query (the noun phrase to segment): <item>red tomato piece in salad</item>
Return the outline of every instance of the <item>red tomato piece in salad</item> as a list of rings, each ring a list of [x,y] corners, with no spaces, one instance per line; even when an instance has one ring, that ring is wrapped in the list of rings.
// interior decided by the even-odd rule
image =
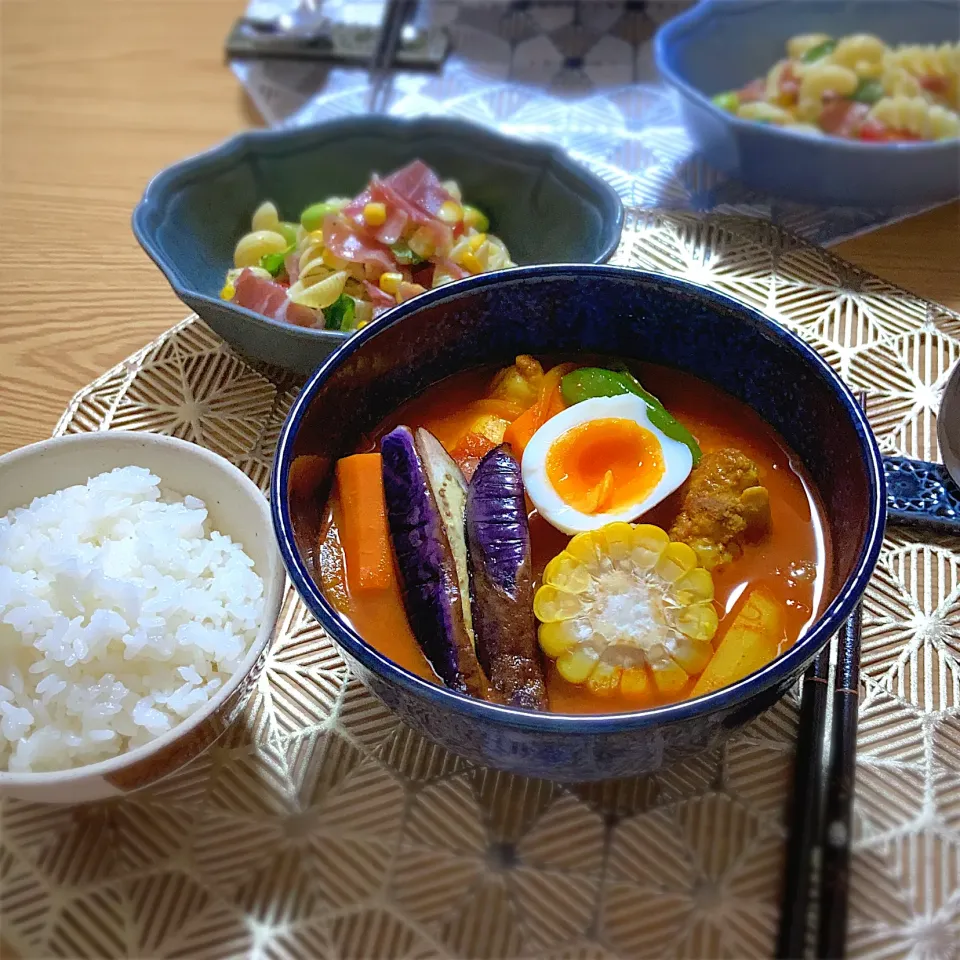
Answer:
[[[832,98],[825,103],[819,119],[819,125],[825,132],[839,136],[846,137],[854,136],[866,119],[870,109],[870,105],[858,103],[844,98]]]

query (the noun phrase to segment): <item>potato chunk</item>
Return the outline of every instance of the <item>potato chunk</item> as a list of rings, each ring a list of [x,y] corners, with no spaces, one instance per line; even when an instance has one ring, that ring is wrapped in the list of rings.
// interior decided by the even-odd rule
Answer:
[[[762,668],[777,656],[784,636],[783,608],[767,589],[761,586],[754,589],[721,640],[713,656],[703,671],[692,691],[691,697],[701,696],[731,684]]]

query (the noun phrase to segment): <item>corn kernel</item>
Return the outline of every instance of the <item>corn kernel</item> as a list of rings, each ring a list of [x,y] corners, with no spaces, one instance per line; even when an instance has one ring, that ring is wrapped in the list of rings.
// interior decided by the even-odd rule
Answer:
[[[668,582],[674,583],[697,566],[698,562],[696,554],[690,546],[681,542],[671,542],[667,546],[660,558],[655,569],[658,575]]]
[[[541,648],[547,656],[556,659],[568,650],[573,648],[578,643],[577,621],[558,621],[551,623],[544,623],[539,626],[538,637]]]
[[[615,693],[620,683],[623,670],[622,666],[618,664],[612,664],[601,661],[588,677],[586,682],[589,690],[596,695],[603,696],[609,696]]]
[[[449,225],[453,225],[461,221],[463,217],[463,209],[460,204],[452,200],[443,202],[437,214],[438,218],[443,222]]]
[[[465,226],[484,232],[488,230],[490,225],[488,217],[475,207],[465,205],[463,209],[463,218]]]
[[[460,265],[473,274],[484,273],[484,266],[475,253],[469,251],[460,256]]]
[[[539,588],[534,599],[534,608],[535,614],[540,621],[545,623],[576,618],[581,612],[582,604],[579,596],[562,591],[551,585],[547,584]]]
[[[675,696],[680,693],[690,680],[689,676],[681,666],[671,660],[653,665],[653,677],[657,688],[662,695]]]
[[[471,250],[475,252],[487,241],[487,233],[480,232],[471,237],[468,244]]]
[[[386,220],[386,208],[384,203],[380,202],[370,202],[365,205],[363,212],[363,216],[365,223],[371,226],[379,226],[384,224]]]
[[[648,696],[651,692],[652,682],[646,666],[634,666],[624,670],[621,678],[620,687],[621,691],[625,696],[634,697]]]
[[[718,615],[711,601],[706,601],[681,608],[677,615],[677,629],[687,637],[693,640],[708,641],[715,635],[718,625]]]
[[[380,289],[389,294],[395,296],[403,279],[403,274],[396,272],[386,272],[380,275],[379,284]]]
[[[568,593],[585,593],[592,587],[593,579],[589,570],[580,561],[566,553],[562,552],[549,561],[544,571],[543,582],[548,582]]]
[[[583,683],[595,668],[598,662],[598,655],[589,648],[573,648],[563,653],[556,661],[557,670],[563,678],[571,683],[578,684]]]
[[[226,300],[232,300],[235,294],[235,288],[232,284],[228,283],[221,288],[220,297]]]

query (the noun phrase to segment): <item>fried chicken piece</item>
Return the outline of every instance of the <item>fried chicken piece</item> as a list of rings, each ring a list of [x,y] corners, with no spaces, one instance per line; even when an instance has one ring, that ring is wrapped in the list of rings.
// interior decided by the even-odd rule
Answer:
[[[727,448],[705,454],[691,474],[682,499],[680,511],[669,531],[671,539],[685,542],[693,548],[706,569],[716,569],[741,555],[743,542],[759,539],[769,530],[771,521],[768,490],[760,485],[758,468],[752,460],[735,448]]]

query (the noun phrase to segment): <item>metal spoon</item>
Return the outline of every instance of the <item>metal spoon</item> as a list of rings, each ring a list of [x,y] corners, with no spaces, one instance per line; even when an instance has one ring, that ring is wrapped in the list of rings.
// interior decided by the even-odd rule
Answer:
[[[960,363],[953,368],[942,394],[937,420],[937,434],[939,447],[944,466],[955,484],[960,488]]]
[[[951,372],[943,392],[937,418],[937,437],[943,465],[902,457],[884,456],[884,469],[887,485],[887,514],[889,523],[907,526],[926,532],[955,534],[960,533],[960,363]]]

